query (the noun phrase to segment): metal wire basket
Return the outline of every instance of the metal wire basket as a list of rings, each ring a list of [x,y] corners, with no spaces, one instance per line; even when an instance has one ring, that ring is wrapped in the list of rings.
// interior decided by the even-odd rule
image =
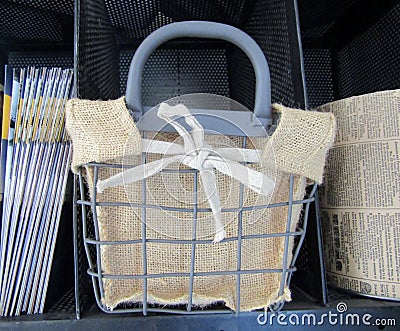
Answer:
[[[97,202],[95,193],[91,199],[87,199],[84,176],[79,172],[79,187],[80,197],[75,202],[81,209],[84,245],[89,265],[88,273],[92,279],[94,292],[97,304],[102,311],[109,313],[121,313],[140,312],[145,315],[149,312],[183,314],[232,313],[232,310],[222,306],[211,306],[206,309],[197,307],[192,304],[192,298],[193,282],[196,277],[224,275],[228,274],[236,276],[237,307],[240,307],[241,276],[246,274],[273,273],[280,273],[279,295],[283,294],[285,286],[289,286],[293,272],[296,270],[295,263],[305,236],[310,205],[314,200],[317,185],[314,184],[303,200],[293,200],[293,191],[294,175],[290,175],[290,188],[289,195],[285,203],[272,204],[256,207],[266,209],[287,206],[286,232],[280,233],[273,233],[259,234],[256,238],[269,238],[273,237],[284,238],[285,242],[285,249],[282,256],[282,267],[277,269],[265,269],[243,270],[239,262],[235,270],[225,271],[215,271],[196,273],[194,270],[196,245],[203,244],[213,245],[212,240],[195,239],[195,232],[193,240],[159,239],[147,239],[146,234],[146,224],[142,222],[142,239],[134,241],[116,241],[106,242],[100,240],[99,231],[99,223],[97,218],[96,207],[104,206],[127,207],[127,203],[109,202]],[[119,275],[107,275],[102,270],[101,249],[102,245],[126,245],[137,243],[142,245],[144,267],[148,264],[146,251],[148,242],[172,243],[179,245],[189,245],[191,249],[190,263],[191,269],[189,273],[175,273],[155,274],[147,273],[145,268],[143,274]],[[188,296],[190,301],[185,305],[171,307],[147,304],[147,280],[154,278],[166,278],[168,277],[185,277],[189,279]],[[102,302],[104,295],[103,279],[138,279],[143,280],[143,302],[139,304],[122,304],[112,310],[108,309]],[[255,236],[242,236],[242,224],[239,220],[237,236],[225,239],[238,242],[237,261],[241,261],[242,250],[241,245],[243,241],[253,238]],[[302,227],[297,227],[296,231],[290,231],[293,226],[292,210],[295,205],[303,205]],[[98,172],[100,168],[121,168],[121,165],[91,163],[86,165],[94,170],[94,183],[92,188],[95,192],[98,179]],[[195,200],[193,210],[184,210],[163,206],[161,208],[192,214],[193,218],[192,228],[196,229],[197,212],[211,212],[211,210],[199,210]],[[144,202],[135,206],[142,209],[143,213],[152,208],[160,208],[160,206],[149,205]],[[289,252],[289,241],[295,239],[297,243],[294,252]],[[250,208],[240,206],[236,209],[240,221],[243,212]],[[196,189],[198,170],[186,170],[194,175],[194,185]],[[274,306],[273,310],[279,310],[283,307],[283,303]],[[164,172],[169,173],[177,170],[165,168]],[[230,210],[222,210],[222,212],[233,212]],[[292,256],[289,266],[287,267],[290,257]],[[241,310],[237,310],[235,314],[239,314]]]
[[[236,265],[233,269],[197,271],[195,267],[196,263],[196,250],[202,245],[212,245],[212,240],[197,237],[196,230],[199,213],[213,213],[212,209],[201,207],[197,195],[199,171],[195,169],[165,169],[161,172],[166,175],[183,173],[193,176],[193,208],[180,208],[172,206],[152,205],[146,201],[147,179],[142,180],[141,201],[131,202],[122,202],[98,200],[97,187],[100,172],[106,169],[112,174],[126,166],[122,164],[89,163],[83,166],[86,170],[92,173],[93,181],[89,190],[92,194],[88,197],[85,190],[85,179],[81,168],[79,174],[79,182],[80,200],[76,196],[76,206],[81,208],[83,240],[89,266],[88,273],[92,279],[97,304],[103,311],[112,313],[125,312],[141,312],[145,315],[149,312],[164,312],[181,314],[223,312],[233,312],[216,299],[217,305],[208,305],[206,310],[195,302],[193,291],[197,278],[206,277],[231,276],[235,278],[236,290],[234,295],[237,314],[241,312],[243,278],[252,275],[279,275],[279,288],[277,296],[281,297],[290,283],[292,274],[295,270],[294,265],[304,238],[310,204],[314,199],[316,184],[302,200],[294,194],[296,175],[287,175],[288,194],[283,201],[259,205],[245,206],[243,202],[244,184],[240,184],[239,202],[237,207],[222,209],[222,213],[237,213],[237,232],[222,241],[236,244]],[[102,240],[98,211],[101,207],[133,207],[141,211],[141,237],[127,240]],[[187,214],[192,220],[192,239],[175,239],[149,237],[146,227],[146,216],[151,210],[159,209]],[[149,246],[160,243],[190,247],[190,269],[186,272],[152,272],[149,268]],[[284,249],[280,257],[280,266],[275,268],[246,268],[242,266],[243,245],[252,240],[266,240],[272,238],[282,240]],[[120,247],[130,245],[141,245],[142,271],[126,274],[112,274],[104,272],[102,250],[106,247]],[[133,116],[138,120],[143,112],[139,96],[141,93],[140,84],[136,84],[132,93],[132,81],[141,81],[144,65],[151,52],[163,42],[172,38],[181,37],[173,33],[164,38],[153,38],[154,43],[147,41],[143,59],[137,60],[140,48],[135,54],[129,75],[126,102],[133,111]],[[176,277],[188,279],[187,302],[179,305],[173,302],[169,305],[151,304],[148,285],[152,280],[169,279]],[[287,208],[286,216],[281,221],[286,225],[283,231],[267,233],[247,234],[243,231],[242,217],[247,212],[257,210],[271,210],[281,208]],[[260,122],[264,125],[270,125],[272,118],[271,112],[264,118],[262,108],[270,111],[270,87],[263,82],[269,82],[269,73],[268,66],[259,65],[250,51],[258,46],[247,47],[242,48],[252,61],[257,80],[254,117],[261,114]],[[134,303],[121,303],[111,309],[104,301],[105,293],[105,283],[109,280],[140,280],[142,285],[142,297]],[[298,214],[299,206],[303,206],[302,227],[297,226],[298,218],[292,216]],[[191,37],[211,37],[207,33],[203,34],[199,28],[196,33],[201,35],[187,35]],[[242,147],[247,148],[247,130],[242,136]],[[283,299],[272,304],[273,309],[280,309],[283,304]],[[141,127],[143,134],[152,127],[142,123]],[[232,134],[231,129],[222,128],[224,134]],[[146,153],[142,153],[142,163],[146,164]],[[249,135],[257,135],[252,127]],[[235,43],[235,38],[225,38],[229,41]],[[134,70],[135,62],[140,70]],[[263,53],[259,50],[261,57],[265,60]],[[232,118],[237,117],[239,112],[231,112],[236,114]],[[179,31],[191,30],[181,28]]]

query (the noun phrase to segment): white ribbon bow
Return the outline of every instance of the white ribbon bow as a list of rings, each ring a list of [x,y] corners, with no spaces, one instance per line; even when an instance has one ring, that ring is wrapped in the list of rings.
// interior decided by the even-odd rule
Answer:
[[[101,194],[106,188],[129,184],[141,180],[159,173],[171,163],[181,163],[199,171],[204,191],[214,216],[215,222],[215,233],[214,244],[224,239],[226,234],[222,220],[221,206],[214,169],[237,180],[260,195],[268,196],[272,193],[275,184],[273,180],[261,173],[238,163],[243,162],[260,163],[260,151],[251,149],[233,148],[218,148],[214,149],[204,141],[204,129],[184,105],[171,106],[162,102],[158,112],[158,116],[174,127],[183,139],[185,145],[155,140],[142,139],[142,151],[148,153],[167,154],[172,156],[134,167],[97,183],[97,189]],[[176,120],[183,117],[193,131],[189,132]]]

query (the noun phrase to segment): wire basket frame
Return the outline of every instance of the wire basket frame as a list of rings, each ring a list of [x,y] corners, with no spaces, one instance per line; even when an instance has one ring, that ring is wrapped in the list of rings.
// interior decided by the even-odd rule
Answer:
[[[198,170],[192,169],[164,169],[163,172],[170,173],[184,172],[193,174],[194,182],[194,195],[193,208],[181,208],[146,204],[146,179],[143,180],[142,191],[142,203],[118,202],[98,202],[96,187],[100,168],[126,168],[130,166],[119,164],[90,163],[84,166],[93,169],[94,177],[91,199],[86,197],[85,182],[81,168],[78,175],[80,198],[76,197],[75,206],[81,209],[83,240],[89,267],[87,274],[91,276],[96,301],[99,308],[103,311],[109,313],[141,313],[145,315],[150,313],[195,314],[232,313],[232,310],[226,307],[214,306],[198,309],[193,304],[193,286],[195,277],[230,275],[236,275],[236,296],[237,316],[240,312],[241,275],[257,274],[280,273],[279,297],[284,293],[285,286],[289,286],[293,272],[296,270],[295,263],[305,236],[310,205],[315,200],[316,184],[309,191],[302,200],[294,200],[293,195],[295,178],[293,174],[290,175],[289,193],[286,201],[272,204],[244,207],[243,202],[244,185],[240,183],[239,200],[239,207],[222,209],[222,213],[233,212],[238,213],[238,223],[237,236],[227,238],[223,241],[237,241],[237,270],[195,272],[195,260],[196,244],[208,244],[213,245],[212,240],[196,239],[197,219],[197,214],[201,212],[212,212],[210,208],[198,208],[197,181],[199,174]],[[105,241],[100,239],[99,223],[95,207],[120,207],[133,207],[141,209],[141,239],[117,241]],[[155,208],[166,210],[183,212],[192,214],[192,240],[146,238],[146,210]],[[282,267],[275,269],[262,269],[242,270],[241,265],[242,242],[251,239],[263,239],[272,237],[284,238],[284,249],[282,259]],[[155,242],[191,246],[190,265],[190,272],[162,273],[147,273],[147,243],[157,243]],[[142,254],[143,272],[139,274],[112,275],[104,273],[102,269],[101,250],[102,245],[129,245],[132,244],[141,244]],[[169,277],[189,277],[188,303],[180,306],[163,306],[148,303],[148,292],[147,279],[166,278]],[[242,213],[248,211],[281,207],[288,206],[285,233],[269,233],[246,235],[242,235]],[[101,301],[104,296],[103,279],[137,279],[143,281],[143,302],[134,304],[120,304],[112,310],[108,309]],[[302,226],[297,225],[296,230],[292,232],[293,226],[292,210],[297,205],[303,205]],[[291,253],[289,250],[289,242],[295,238],[297,243]],[[278,311],[283,308],[283,303],[275,305],[272,309]],[[247,141],[244,137],[244,148]],[[142,162],[146,159],[143,153]]]

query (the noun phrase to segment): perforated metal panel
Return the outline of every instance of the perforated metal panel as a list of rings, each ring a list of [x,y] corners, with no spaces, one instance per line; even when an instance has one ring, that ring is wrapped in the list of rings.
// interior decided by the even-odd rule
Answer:
[[[328,30],[333,26],[333,22],[323,25],[320,25],[306,29],[302,34],[302,38],[305,40],[315,39],[323,37]]]
[[[133,51],[125,50],[126,51],[121,51],[119,55],[119,71],[120,83],[120,92],[119,92],[121,96],[126,94],[125,93],[127,84],[126,85],[130,64],[134,53]]]
[[[296,31],[289,31],[289,20],[294,20],[294,14],[289,15],[286,1],[243,1],[235,2],[221,1],[217,2],[177,1],[141,1],[133,3],[128,1],[112,1],[88,0],[81,3],[82,24],[79,48],[82,74],[78,77],[81,97],[109,99],[124,94],[129,60],[123,52],[119,52],[115,45],[117,41],[113,38],[112,33],[126,35],[136,38],[146,36],[152,29],[173,21],[196,19],[224,22],[233,25],[237,25],[255,39],[266,55],[270,66],[272,86],[272,100],[291,106],[300,106],[304,100],[296,95],[295,90],[302,91],[300,68],[292,65],[294,60],[298,61],[298,47],[293,47],[297,41]],[[219,50],[200,47],[195,50],[184,50],[184,45],[180,51],[172,50],[159,53],[149,60],[144,79],[145,102],[151,99],[155,103],[180,93],[197,92],[216,93],[229,96],[251,108],[254,102],[254,74],[248,60],[243,54],[232,52],[225,48]],[[183,64],[193,67],[184,77]],[[295,89],[294,76],[300,82]],[[155,16],[151,12],[155,10],[160,10]],[[107,13],[100,7],[105,6]],[[135,14],[141,18],[135,20]],[[147,29],[151,20],[150,30]],[[290,22],[294,27],[296,22]],[[160,84],[156,89],[155,83]],[[113,30],[112,25],[118,28]]]
[[[331,51],[328,49],[306,49],[303,51],[304,61],[304,66],[306,78],[306,84],[309,107],[313,108],[323,104],[334,100],[334,91],[332,74],[333,70],[331,58]]]
[[[148,0],[126,1],[120,1],[106,0],[106,5],[110,18],[111,24],[123,30],[128,35],[135,38],[143,38],[156,29],[161,26],[171,22],[168,18],[162,15],[157,15],[160,11],[160,6],[158,1]]]
[[[14,38],[19,39],[35,39],[53,41],[62,41],[62,28],[56,16],[49,12],[34,8],[18,5],[11,4],[6,2],[1,4],[0,11],[0,27],[1,25],[0,33],[2,36],[10,39]]]
[[[144,69],[143,82],[143,105],[152,106],[176,96],[193,93],[211,93],[225,96],[229,96],[227,59],[225,49],[160,49],[153,53],[150,57]],[[126,51],[120,53],[120,77],[121,95],[125,94],[128,72],[133,52]]]
[[[364,30],[359,34],[355,36],[353,24],[349,29],[345,28],[353,22],[344,9],[351,8],[351,12],[357,12],[357,7],[362,5],[352,1],[346,4],[342,9],[338,1],[332,1],[327,4],[312,5],[305,1],[300,1],[300,6],[302,13],[303,40],[316,45],[323,45],[324,49],[304,49],[304,55],[307,89],[310,106],[314,107],[333,100],[383,90],[399,88],[400,61],[398,55],[400,51],[400,36],[398,28],[400,24],[400,3],[394,4],[386,14],[376,13],[376,23],[363,21]],[[324,31],[328,26],[321,27],[321,23],[330,21],[329,26],[334,25],[329,38],[325,38]],[[323,15],[320,22],[315,20],[314,16],[321,12]],[[368,17],[374,18],[373,10],[369,10]],[[345,39],[346,45],[341,39],[341,35]]]
[[[224,0],[216,1],[208,1],[172,0],[165,0],[161,1],[151,0],[122,1],[106,0],[106,6],[110,17],[110,21],[112,25],[122,30],[124,34],[132,38],[143,38],[158,28],[169,23],[185,20],[206,20],[237,25],[241,22],[244,8],[249,2],[245,0],[235,1]]]
[[[66,292],[60,299],[56,304],[49,308],[47,312],[52,313],[68,313],[72,316],[74,316],[75,311],[74,290],[72,287],[71,289]]]
[[[271,76],[271,85],[272,101],[282,103],[288,106],[299,107],[304,106],[302,81],[301,77],[299,45],[297,40],[296,23],[292,1],[256,1],[254,7],[250,14],[244,29],[259,45],[265,54],[269,64]],[[243,79],[247,79],[250,74],[247,70],[243,70],[242,75]]]
[[[229,78],[229,84],[231,92],[231,97],[245,106],[251,110],[254,108],[255,94],[255,76],[254,69],[251,63],[245,54],[240,50],[235,48],[231,53],[229,64],[230,77]]]
[[[8,56],[8,64],[15,68],[19,68],[31,66],[40,67],[54,67],[69,68],[73,68],[73,57],[72,53],[61,52],[57,53],[53,52],[47,53],[42,53],[34,52],[36,53],[26,52],[10,52]]]
[[[340,97],[346,97],[368,93],[383,90],[400,88],[400,63],[399,59],[400,49],[400,35],[399,31],[400,21],[400,4],[398,4],[372,27],[356,38],[339,52],[338,57],[339,69],[338,67]]]
[[[118,52],[115,36],[115,30],[110,24],[108,14],[103,0],[96,0],[84,1],[80,1],[78,53],[78,96],[90,99],[116,99],[119,95]]]
[[[323,1],[317,0],[298,0],[300,13],[302,37],[305,41],[310,39],[317,40],[321,38],[334,23],[341,19],[346,13],[358,0],[328,0]]]
[[[15,4],[20,4],[26,7],[30,7],[37,8],[41,10],[47,10],[65,14],[72,15],[73,15],[74,7],[74,0],[18,0],[7,0],[10,2],[17,3]]]

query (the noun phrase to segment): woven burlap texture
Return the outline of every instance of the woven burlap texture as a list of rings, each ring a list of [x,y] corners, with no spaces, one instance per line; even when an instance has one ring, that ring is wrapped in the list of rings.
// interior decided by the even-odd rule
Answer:
[[[289,173],[295,174],[293,200],[300,200],[304,196],[307,178],[321,183],[326,153],[333,141],[335,122],[332,114],[309,112],[274,105],[274,111],[280,114],[279,124],[270,139],[258,138],[248,142],[247,148],[262,148],[262,165],[251,165],[255,169],[275,179],[275,189],[271,197],[262,197],[248,189],[244,189],[243,207],[248,207],[289,201]],[[83,165],[91,199],[94,193],[94,169],[84,165],[89,162],[128,163],[132,165],[140,164],[140,143],[139,133],[129,115],[122,99],[115,101],[119,106],[116,112],[113,101],[103,102],[82,101],[74,99],[67,108],[67,128],[73,142],[74,154],[74,171]],[[202,306],[221,301],[234,310],[247,311],[260,308],[266,308],[278,302],[291,300],[290,292],[286,285],[283,295],[278,295],[282,276],[280,272],[244,274],[240,275],[240,307],[236,306],[236,275],[195,276],[193,284],[193,304]],[[102,193],[96,193],[97,202],[125,202],[183,208],[193,208],[194,186],[194,174],[182,172],[178,174],[161,173],[146,179],[145,197],[142,193],[142,182],[107,189]],[[238,241],[228,239],[238,236],[239,213],[235,212],[223,212],[223,220],[228,240],[215,244],[207,243],[196,245],[194,269],[195,273],[238,270]],[[100,231],[100,240],[107,241],[141,240],[144,210],[137,207],[102,207],[96,208]],[[284,257],[285,236],[263,238],[242,239],[240,270],[282,269]],[[146,239],[168,239],[191,240],[193,233],[193,213],[146,208]],[[191,244],[156,243],[150,241],[146,243],[147,274],[190,273]],[[101,262],[102,272],[107,275],[143,275],[143,251],[142,243],[101,246]],[[286,232],[288,206],[284,206],[253,212],[242,212],[242,236],[281,233]],[[162,277],[147,279],[147,302],[174,305],[188,303],[190,277]],[[143,279],[115,279],[103,278],[104,294],[102,301],[110,310],[123,302],[143,302]],[[222,208],[237,208],[240,204],[240,184],[227,176],[216,173]],[[199,212],[197,216],[196,239],[212,241],[214,233],[213,215],[209,212]],[[145,138],[181,142],[176,134],[154,133]],[[198,178],[197,187],[198,209],[209,208]],[[99,168],[98,179],[102,181],[122,170],[113,168]],[[302,205],[294,205],[290,231],[295,231],[301,211]],[[119,141],[97,138],[97,136],[119,129]],[[243,137],[229,137],[230,146],[243,147]],[[100,153],[95,147],[91,156],[90,143],[95,142],[105,150]],[[290,265],[294,243],[291,237],[287,265]],[[216,141],[216,136],[206,136],[207,142],[212,146]],[[147,155],[146,162],[155,160],[162,155]],[[100,127],[95,121],[102,116]]]
[[[66,109],[66,127],[74,146],[74,151],[72,161],[72,171],[76,173],[80,165],[92,162],[102,162],[114,159],[124,154],[126,138],[129,135],[136,135],[137,139],[137,152],[140,152],[140,134],[136,127],[132,118],[126,108],[125,103],[125,97],[118,98],[120,99],[105,101],[96,101],[76,99],[67,100]]]

